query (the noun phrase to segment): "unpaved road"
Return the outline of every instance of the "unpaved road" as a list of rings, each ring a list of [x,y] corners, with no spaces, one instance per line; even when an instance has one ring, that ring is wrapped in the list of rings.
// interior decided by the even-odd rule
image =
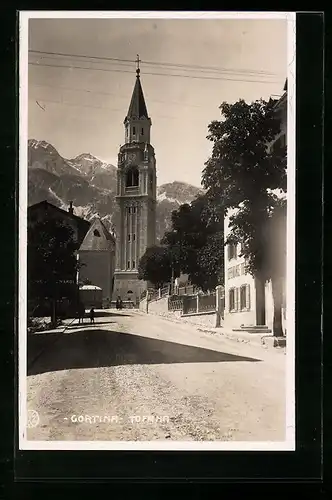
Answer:
[[[28,340],[28,414],[39,416],[38,424],[27,429],[28,440],[94,441],[151,441],[156,440],[197,441],[283,441],[285,437],[285,373],[286,357],[283,352],[267,351],[261,348],[224,339],[218,336],[200,332],[192,325],[175,323],[163,318],[138,312],[121,312],[101,311],[94,324],[77,325],[77,320],[64,332],[34,334]]]

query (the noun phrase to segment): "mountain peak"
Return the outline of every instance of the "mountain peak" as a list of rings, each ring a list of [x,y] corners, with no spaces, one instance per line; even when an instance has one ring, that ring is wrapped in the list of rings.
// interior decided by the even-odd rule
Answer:
[[[43,140],[29,139],[28,142],[28,147],[32,149],[36,149],[36,150],[41,148],[45,150],[45,151],[52,152],[58,154],[58,153],[54,146],[47,142],[48,141]]]
[[[90,153],[82,153],[78,155],[74,158],[74,161],[86,160],[87,161],[95,161],[99,162],[102,160],[99,160],[94,156]]]
[[[68,207],[69,201],[73,200],[74,214],[91,221],[99,214],[100,218],[107,227],[117,226],[119,214],[119,208],[115,200],[117,185],[117,168],[95,157],[90,153],[83,153],[78,155],[73,159],[67,159],[61,156],[53,146],[47,142],[32,139],[28,140],[29,178],[28,192],[30,205],[46,200],[55,205]],[[203,191],[197,187],[184,182],[176,181],[158,186],[157,221],[156,233],[158,241],[170,227],[172,210],[178,209],[181,204],[191,202]]]

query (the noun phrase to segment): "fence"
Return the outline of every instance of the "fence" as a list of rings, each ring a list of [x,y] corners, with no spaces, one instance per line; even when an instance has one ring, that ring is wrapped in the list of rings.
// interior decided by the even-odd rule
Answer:
[[[183,314],[203,313],[208,312],[212,312],[216,311],[216,293],[214,292],[210,294],[200,294],[181,296],[174,296],[169,299],[169,310],[182,310]]]
[[[189,286],[179,287],[178,290],[178,294],[179,296],[188,295],[194,295],[196,291],[196,287],[193,285],[187,285]]]
[[[212,293],[208,295],[199,295],[198,298],[198,312],[202,312],[215,311],[216,309],[216,293]]]
[[[181,297],[176,295],[174,296],[169,297],[168,302],[168,310],[171,311],[182,311],[183,309],[184,296]]]
[[[215,312],[219,311],[223,318],[224,304],[224,291],[222,290],[218,295],[219,304],[217,308],[217,295],[215,291],[209,293],[197,292],[197,288],[193,285],[189,285],[185,287],[175,288],[175,293],[171,294],[171,285],[168,285],[163,288],[157,290],[149,289],[149,301],[157,300],[161,298],[168,297],[168,311],[180,311],[184,314],[203,313]],[[146,291],[144,291],[141,296],[142,300],[146,295]]]
[[[198,295],[196,295],[188,296],[188,295],[183,297],[183,314],[197,313],[198,311]]]

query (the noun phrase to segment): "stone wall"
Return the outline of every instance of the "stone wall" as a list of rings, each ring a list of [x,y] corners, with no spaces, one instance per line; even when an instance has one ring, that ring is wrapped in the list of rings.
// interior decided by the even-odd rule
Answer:
[[[181,320],[187,323],[190,323],[204,327],[211,328],[217,327],[216,326],[217,316],[215,312],[211,313],[205,314],[204,313],[187,316],[182,316]]]
[[[168,312],[168,297],[165,297],[158,300],[154,300],[150,302],[149,301],[148,308],[149,312],[152,312],[157,314],[161,313],[165,313]]]
[[[214,328],[216,325],[217,316],[215,312],[209,313],[192,314],[183,316],[181,311],[168,311],[168,297],[166,297],[158,300],[154,300],[148,303],[148,313],[151,314],[156,315],[170,319],[176,322],[187,323],[192,324],[198,326],[209,328]],[[140,310],[144,312],[146,311],[146,299],[140,300]]]

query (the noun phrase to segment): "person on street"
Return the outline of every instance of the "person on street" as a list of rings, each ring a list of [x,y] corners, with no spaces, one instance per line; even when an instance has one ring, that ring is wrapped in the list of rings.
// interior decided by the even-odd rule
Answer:
[[[79,325],[81,322],[84,323],[85,309],[85,307],[83,303],[81,301],[78,306],[78,315]]]
[[[90,323],[94,323],[95,313],[94,308],[92,307],[89,314],[90,318]]]

